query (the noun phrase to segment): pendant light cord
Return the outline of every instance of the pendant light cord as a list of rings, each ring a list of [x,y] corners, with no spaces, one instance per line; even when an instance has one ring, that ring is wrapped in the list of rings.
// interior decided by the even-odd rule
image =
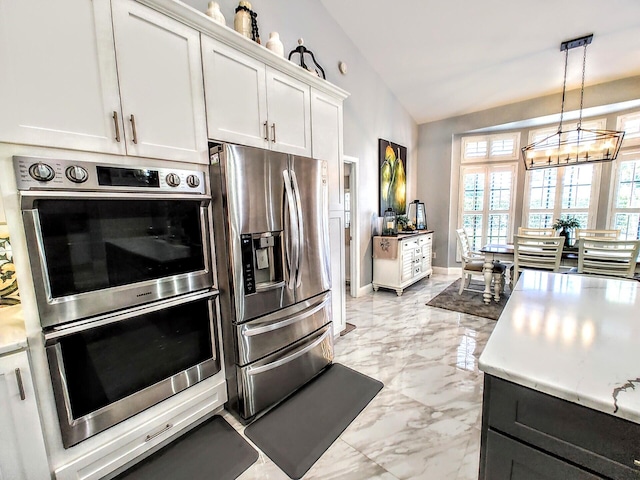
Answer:
[[[581,87],[580,106],[579,119],[577,129],[579,132],[581,128],[582,116],[583,105],[584,89],[585,76],[586,66],[586,59],[587,43],[585,43],[584,48],[583,58],[582,79]]]
[[[568,48],[565,51],[565,62],[564,71],[563,88],[562,95],[561,112],[559,125],[558,130],[559,135],[562,131],[563,118],[565,101],[566,85],[567,72],[568,60]]]

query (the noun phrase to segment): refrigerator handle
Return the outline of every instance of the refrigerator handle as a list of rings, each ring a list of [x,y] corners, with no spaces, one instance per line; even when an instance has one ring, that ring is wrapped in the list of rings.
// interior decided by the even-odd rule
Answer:
[[[301,283],[300,267],[301,259],[304,253],[304,225],[302,211],[302,207],[300,191],[295,171],[291,170],[291,175],[296,205],[296,210],[298,218],[298,236],[297,240],[298,246],[298,254],[296,268],[296,287],[299,287]]]
[[[283,176],[289,214],[289,232],[287,232],[287,239],[292,244],[291,253],[292,254],[287,256],[289,276],[287,283],[287,287],[290,289],[294,289],[297,275],[297,267],[299,263],[299,258],[298,225],[297,214],[294,205],[294,199],[291,181],[288,170],[283,170]]]

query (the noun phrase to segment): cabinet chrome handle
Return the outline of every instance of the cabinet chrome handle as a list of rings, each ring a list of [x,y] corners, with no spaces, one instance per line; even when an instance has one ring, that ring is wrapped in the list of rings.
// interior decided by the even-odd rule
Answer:
[[[264,131],[265,133],[264,140],[269,141],[269,133],[268,122],[264,122]]]
[[[272,131],[272,142],[275,143],[276,143],[276,125],[274,122],[271,127]]]
[[[167,423],[164,428],[153,434],[147,435],[144,442],[148,442],[153,439],[165,432],[173,427],[173,424]]]
[[[17,383],[20,399],[24,401],[26,398],[23,381],[22,378],[21,373],[19,368],[16,368],[15,371]]]
[[[112,117],[114,121],[115,131],[115,138],[116,142],[120,142],[121,141],[120,132],[119,126],[118,115],[117,111],[113,111],[113,115]]]
[[[638,467],[640,467],[640,460],[638,459],[634,459],[634,465]]]
[[[130,120],[132,127],[132,131],[133,137],[132,142],[135,144],[137,144],[137,133],[135,121],[135,118],[133,114],[131,114],[130,119]]]

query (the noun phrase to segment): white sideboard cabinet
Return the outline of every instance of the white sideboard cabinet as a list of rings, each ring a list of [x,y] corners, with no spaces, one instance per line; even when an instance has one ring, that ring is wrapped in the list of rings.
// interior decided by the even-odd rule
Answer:
[[[404,290],[416,282],[432,274],[432,264],[431,266],[433,231],[427,231],[423,233],[401,234],[396,237],[388,236],[373,236],[373,250],[374,254],[373,265],[373,288],[375,292],[382,288],[394,289],[399,297]]]
[[[27,352],[22,351],[0,356],[0,479],[43,480],[51,477],[32,379]]]

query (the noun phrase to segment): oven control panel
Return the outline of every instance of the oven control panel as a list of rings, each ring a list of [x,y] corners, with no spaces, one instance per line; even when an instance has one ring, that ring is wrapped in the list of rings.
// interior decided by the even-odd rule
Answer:
[[[161,167],[134,167],[122,165],[103,165],[90,162],[18,156],[13,156],[18,190],[75,190],[98,191],[152,191],[205,194],[205,166],[200,170],[189,170]]]

